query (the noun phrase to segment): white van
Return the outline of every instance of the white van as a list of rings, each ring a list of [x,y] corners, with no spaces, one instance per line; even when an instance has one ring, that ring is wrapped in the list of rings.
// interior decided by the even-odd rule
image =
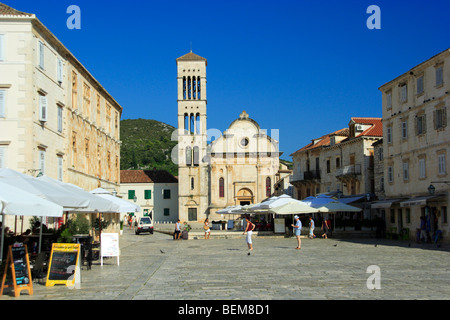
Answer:
[[[135,224],[135,234],[138,235],[141,233],[148,233],[153,234],[154,229],[152,220],[147,216],[146,216],[138,219],[138,220]]]

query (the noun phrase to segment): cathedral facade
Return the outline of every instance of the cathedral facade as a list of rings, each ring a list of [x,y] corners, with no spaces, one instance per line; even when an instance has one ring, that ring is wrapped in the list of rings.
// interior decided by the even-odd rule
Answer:
[[[221,133],[214,129],[208,130],[207,123],[206,59],[191,52],[177,59],[178,87],[178,147],[177,151],[179,172],[179,216],[182,221],[202,222],[207,218],[214,220],[224,219],[215,212],[229,206],[259,203],[273,194],[273,189],[280,166],[278,141],[272,138],[244,111],[229,127],[225,132]]]

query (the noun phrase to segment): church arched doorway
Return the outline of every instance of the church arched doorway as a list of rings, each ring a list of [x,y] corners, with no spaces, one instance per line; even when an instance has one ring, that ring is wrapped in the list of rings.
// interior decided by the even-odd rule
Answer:
[[[241,188],[237,194],[237,204],[242,206],[247,205],[253,204],[254,202],[254,198],[253,193],[250,189],[246,188]]]

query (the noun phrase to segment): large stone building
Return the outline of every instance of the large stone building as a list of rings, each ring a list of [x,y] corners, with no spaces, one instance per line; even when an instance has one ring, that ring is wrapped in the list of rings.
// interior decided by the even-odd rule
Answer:
[[[341,191],[344,195],[365,195],[374,193],[373,162],[373,148],[372,144],[382,138],[382,124],[380,118],[355,118],[351,119],[348,127],[323,136],[314,140],[306,146],[292,154],[293,160],[293,175],[290,182],[296,187],[295,198],[302,199],[322,193]]]
[[[88,191],[101,187],[111,190],[119,188],[120,170],[120,120],[123,109],[116,101],[75,57],[38,19],[35,15],[18,11],[0,3],[0,167],[6,167],[35,176],[40,173],[58,180],[75,184]]]
[[[177,59],[178,83],[178,117],[179,215],[181,220],[192,221],[203,221],[208,217],[212,219],[221,219],[217,211],[231,205],[241,205],[257,203],[271,196],[279,167],[279,157],[278,142],[267,135],[259,126],[245,111],[234,121],[226,131],[222,134],[216,130],[207,130],[206,59],[191,52]],[[208,137],[213,137],[216,139],[208,145]]]
[[[384,137],[383,142],[384,164],[384,177],[385,201],[374,205],[378,210],[385,210],[388,230],[393,233],[399,233],[403,231],[415,238],[416,228],[420,228],[420,217],[424,217],[428,224],[428,230],[432,236],[436,230],[441,230],[446,240],[449,239],[450,226],[448,222],[449,189],[450,183],[449,174],[450,130],[448,126],[448,117],[447,108],[450,104],[450,49],[447,49],[380,87],[383,98],[383,119]],[[429,188],[431,184],[435,188],[434,192]]]

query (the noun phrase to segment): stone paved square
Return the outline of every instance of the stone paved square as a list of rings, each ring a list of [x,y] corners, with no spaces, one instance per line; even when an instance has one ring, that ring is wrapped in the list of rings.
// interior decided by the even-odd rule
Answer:
[[[81,289],[69,289],[63,286],[48,288],[41,284],[34,283],[34,296],[23,293],[20,298],[14,298],[10,295],[1,295],[0,300],[319,300],[408,300],[413,299],[426,300],[431,299],[446,300],[450,299],[450,253],[448,248],[437,248],[431,245],[423,245],[398,241],[370,239],[357,240],[317,239],[302,239],[302,251],[295,250],[296,242],[294,238],[254,238],[254,251],[249,257],[244,239],[224,239],[173,241],[170,235],[159,233],[137,236],[127,228],[120,240],[121,254],[119,267],[113,259],[106,259],[103,268],[96,262],[89,272],[83,266]],[[367,280],[371,274],[366,273],[370,265],[379,266],[381,274],[381,290],[371,290],[367,289]]]

